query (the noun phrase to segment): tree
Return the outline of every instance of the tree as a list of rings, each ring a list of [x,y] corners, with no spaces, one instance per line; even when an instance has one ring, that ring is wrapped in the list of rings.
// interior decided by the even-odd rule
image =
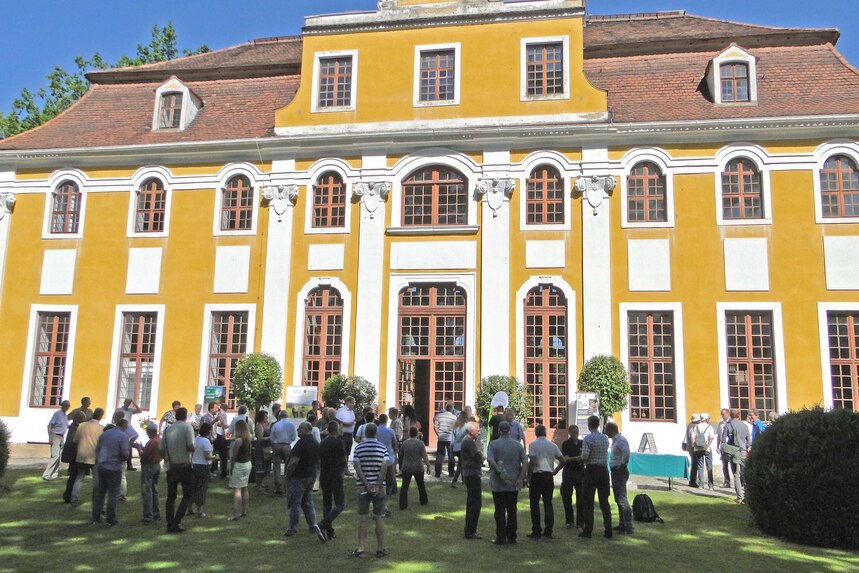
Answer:
[[[0,420],[0,479],[4,476],[10,456],[11,433],[6,423],[2,420]],[[2,488],[0,488],[0,492],[2,492]]]
[[[245,405],[252,410],[256,410],[275,401],[282,395],[283,387],[283,379],[281,367],[274,357],[265,353],[254,353],[246,356],[237,362],[232,381],[232,389],[239,403]]]
[[[514,376],[494,375],[482,378],[476,399],[476,413],[483,426],[487,426],[491,415],[491,401],[493,396],[500,391],[507,393],[509,400],[508,407],[514,411],[518,418],[522,420],[523,427],[527,427],[527,420],[532,410],[532,398],[526,391],[522,383]]]
[[[604,355],[598,355],[587,361],[581,371],[577,382],[577,386],[580,392],[595,392],[598,398],[600,415],[604,421],[616,412],[620,412],[628,406],[628,399],[631,389],[625,367],[616,357]]]
[[[362,377],[358,376],[352,376],[336,375],[327,379],[322,393],[322,398],[323,402],[326,407],[339,407],[343,402],[347,396],[352,396],[356,399],[355,411],[360,412],[366,406],[375,404],[377,396],[376,388],[368,381]]]
[[[22,89],[20,96],[13,101],[11,111],[7,114],[0,113],[0,138],[14,135],[41,125],[65,110],[86,93],[91,83],[84,76],[87,71],[112,67],[126,67],[171,60],[179,56],[176,33],[172,23],[168,22],[165,27],[153,26],[151,41],[146,45],[138,44],[135,58],[124,55],[118,59],[114,66],[110,66],[97,51],[89,60],[81,56],[74,58],[75,70],[71,72],[57,66],[47,75],[48,85],[33,92],[26,88]],[[193,50],[182,50],[181,55],[191,55],[208,52],[209,48],[205,45]]]

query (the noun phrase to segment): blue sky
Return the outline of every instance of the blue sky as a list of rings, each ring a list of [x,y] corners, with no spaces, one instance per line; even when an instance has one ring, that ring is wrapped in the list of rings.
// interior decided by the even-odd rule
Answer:
[[[0,111],[8,111],[12,101],[23,87],[35,89],[44,85],[44,77],[56,64],[71,69],[75,55],[89,56],[97,50],[110,62],[125,53],[133,53],[137,44],[149,42],[151,26],[172,21],[176,27],[181,47],[195,47],[204,44],[216,49],[258,38],[299,33],[305,15],[347,11],[375,9],[376,0],[252,0],[245,2],[221,0],[7,0],[3,7],[3,31],[0,35]],[[826,0],[813,3],[806,0],[587,0],[587,10],[594,14],[606,14],[683,9],[693,14],[774,26],[838,27],[843,35],[836,46],[852,64],[859,65],[859,15],[856,11],[859,0]]]

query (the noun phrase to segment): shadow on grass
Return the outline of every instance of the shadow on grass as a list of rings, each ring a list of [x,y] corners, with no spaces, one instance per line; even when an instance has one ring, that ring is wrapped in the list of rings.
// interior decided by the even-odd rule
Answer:
[[[412,487],[409,510],[399,511],[396,498],[388,501],[394,516],[386,520],[388,558],[348,558],[356,543],[355,483],[346,482],[347,510],[336,520],[337,538],[322,546],[302,523],[299,536],[288,539],[281,537],[287,521],[284,498],[251,490],[250,516],[238,522],[225,521],[231,506],[231,491],[219,480],[211,482],[207,509],[210,519],[185,518],[186,533],[176,536],[165,533],[164,523],[141,525],[138,474],[129,474],[128,502],[119,506],[118,516],[123,525],[113,528],[89,524],[90,503],[74,509],[59,501],[65,481],[42,482],[35,470],[10,470],[6,479],[14,488],[0,500],[0,572],[100,571],[177,569],[186,572],[254,570],[262,572],[290,570],[289,564],[301,563],[301,570],[330,572],[339,570],[429,573],[456,573],[465,569],[517,571],[523,570],[564,571],[719,570],[729,561],[731,570],[769,570],[781,573],[817,571],[835,572],[859,570],[859,554],[799,546],[764,536],[754,530],[746,509],[726,498],[690,495],[686,493],[649,491],[666,524],[637,524],[635,535],[607,540],[598,535],[585,541],[563,526],[563,511],[556,497],[555,513],[558,524],[555,540],[530,541],[524,537],[531,530],[526,490],[520,495],[519,514],[520,543],[515,546],[497,547],[489,543],[494,531],[492,495],[485,490],[479,531],[485,539],[472,541],[463,539],[465,491],[440,483],[428,483],[429,506],[418,506],[416,489]],[[365,555],[372,555],[375,541],[371,530]],[[90,494],[89,479],[83,493],[85,501]],[[316,496],[317,514],[321,513],[321,499]],[[167,490],[162,478],[162,499]],[[602,527],[597,514],[597,533]]]

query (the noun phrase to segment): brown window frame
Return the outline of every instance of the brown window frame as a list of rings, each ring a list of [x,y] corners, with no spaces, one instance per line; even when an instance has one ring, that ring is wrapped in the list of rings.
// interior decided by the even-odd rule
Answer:
[[[664,223],[668,221],[668,202],[667,177],[659,166],[651,161],[642,161],[635,164],[627,177],[626,201],[627,205],[627,221],[631,223]],[[642,209],[632,209],[634,201],[642,203]],[[642,211],[642,218],[633,218],[633,214]],[[641,188],[642,194],[633,194],[633,190]],[[660,211],[659,202],[661,202],[662,216],[657,215]]]
[[[823,218],[852,218],[859,217],[859,169],[854,159],[842,153],[828,157],[819,173],[821,198],[821,214]],[[844,184],[849,181],[849,185]]]
[[[165,228],[167,197],[167,192],[162,181],[157,178],[150,178],[143,182],[137,192],[135,214],[135,233],[159,233],[164,232]]]
[[[560,421],[566,422],[568,414],[569,358],[569,331],[567,307],[568,301],[562,290],[555,285],[545,284],[531,288],[524,298],[523,318],[525,327],[524,340],[524,388],[532,397],[532,411],[527,418],[530,427],[541,424],[549,428],[556,427]]]
[[[304,316],[304,339],[302,359],[302,383],[306,386],[316,386],[321,394],[327,379],[342,372],[342,353],[344,304],[341,292],[330,286],[320,286],[311,290],[305,299]]]
[[[158,334],[158,314],[154,312],[132,312],[122,312],[122,327],[121,331],[119,363],[117,374],[116,398],[117,404],[122,403],[125,398],[131,398],[143,410],[150,410],[155,363],[155,351]],[[149,381],[145,381],[147,365],[149,370]],[[130,388],[123,391],[123,379]],[[126,361],[130,367],[125,367]],[[128,376],[131,372],[130,381]]]
[[[751,69],[748,63],[742,62],[727,62],[719,65],[719,73],[721,96],[721,103],[749,103],[752,97],[751,90],[751,79],[750,75]],[[737,75],[737,69],[745,69],[745,76]],[[740,97],[740,87],[744,87],[745,91],[745,98]],[[723,70],[730,69],[732,73],[728,76],[723,76]]]
[[[342,176],[337,171],[327,171],[319,176],[313,186],[311,226],[316,229],[335,228],[346,228],[346,204],[347,198],[346,185]]]
[[[725,314],[725,323],[729,405],[733,409],[739,409],[742,415],[741,419],[745,419],[750,408],[765,412],[777,411],[778,401],[778,383],[775,356],[775,344],[774,317],[772,311],[758,311],[728,310]],[[769,370],[770,384],[766,383],[767,368]],[[759,397],[759,388],[765,392]],[[755,332],[754,326],[761,327]],[[764,344],[768,338],[769,344]],[[763,380],[758,384],[759,378]]]
[[[51,234],[76,234],[79,230],[81,211],[82,194],[77,184],[70,180],[63,180],[56,188],[52,195],[51,219],[50,228]]]
[[[664,422],[677,422],[676,345],[674,311],[645,311],[629,310],[627,314],[627,328],[628,368],[631,388],[629,407],[631,421]],[[643,342],[641,336],[640,326],[644,327]]]
[[[402,183],[403,192],[402,219],[402,227],[463,226],[468,225],[468,215],[469,201],[467,184],[469,180],[457,170],[443,165],[433,165],[418,169],[407,176]],[[449,207],[450,203],[442,203],[442,191],[454,191],[443,196],[455,198],[453,213],[439,213],[442,205]],[[419,206],[414,199],[429,198],[429,202],[424,201]],[[430,179],[419,179],[417,178],[428,174]],[[431,209],[428,216],[422,210],[427,208]],[[454,222],[442,221],[442,218],[448,219],[453,218]],[[419,218],[428,222],[414,222]]]
[[[532,170],[526,182],[526,225],[556,225],[565,223],[565,199],[564,180],[559,170],[552,165],[540,165]],[[550,198],[550,194],[555,196]]]
[[[352,87],[354,79],[354,59],[352,55],[321,57],[319,61],[317,100],[317,109],[327,109],[348,108],[353,105],[352,96]],[[333,67],[329,71],[328,65],[333,63]]]
[[[235,175],[229,179],[221,192],[221,218],[220,231],[238,231],[251,230],[253,226],[254,198],[254,190],[249,178],[244,175]]]
[[[749,158],[735,158],[728,163],[722,174],[722,219],[727,220],[759,220],[765,217],[762,173]],[[737,210],[738,215],[732,214],[733,210]]]
[[[183,92],[167,92],[160,95],[158,125],[158,129],[179,129],[181,126],[181,118],[184,96]]]
[[[526,95],[530,98],[535,98],[553,96],[561,96],[565,94],[565,63],[564,42],[535,42],[526,44],[525,53]],[[560,53],[560,59],[549,59],[549,49],[556,50]],[[560,68],[560,81],[557,77],[558,72],[555,68],[550,71],[550,67]],[[554,75],[551,81],[549,75]]]
[[[212,311],[209,341],[207,385],[224,387],[227,409],[234,410],[238,407],[237,399],[233,392],[231,383],[236,363],[248,353],[247,343],[249,332],[249,311]],[[215,330],[219,328],[224,330]]]
[[[63,400],[63,393],[67,368],[69,338],[71,334],[71,312],[38,311],[37,315],[32,372],[30,379],[30,391],[29,408],[58,408]],[[44,361],[44,367],[40,369],[39,362]]]
[[[859,413],[859,311],[827,311],[828,342],[830,361],[830,383],[832,394],[832,404],[834,408],[845,408]],[[842,383],[836,386],[836,379],[840,379]]]
[[[442,103],[455,101],[457,96],[456,91],[456,50],[452,48],[443,48],[443,49],[421,50],[419,58],[419,64],[418,101],[424,103]],[[443,64],[443,61],[449,61],[449,64]]]

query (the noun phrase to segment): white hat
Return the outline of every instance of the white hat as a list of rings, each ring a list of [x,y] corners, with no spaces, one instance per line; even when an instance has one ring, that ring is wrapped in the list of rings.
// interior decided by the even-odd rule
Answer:
[[[710,417],[709,413],[703,412],[700,415],[700,417],[701,421],[705,421],[709,419]]]
[[[691,421],[694,422],[698,422],[701,420],[701,416],[699,414],[695,413],[691,415]]]

